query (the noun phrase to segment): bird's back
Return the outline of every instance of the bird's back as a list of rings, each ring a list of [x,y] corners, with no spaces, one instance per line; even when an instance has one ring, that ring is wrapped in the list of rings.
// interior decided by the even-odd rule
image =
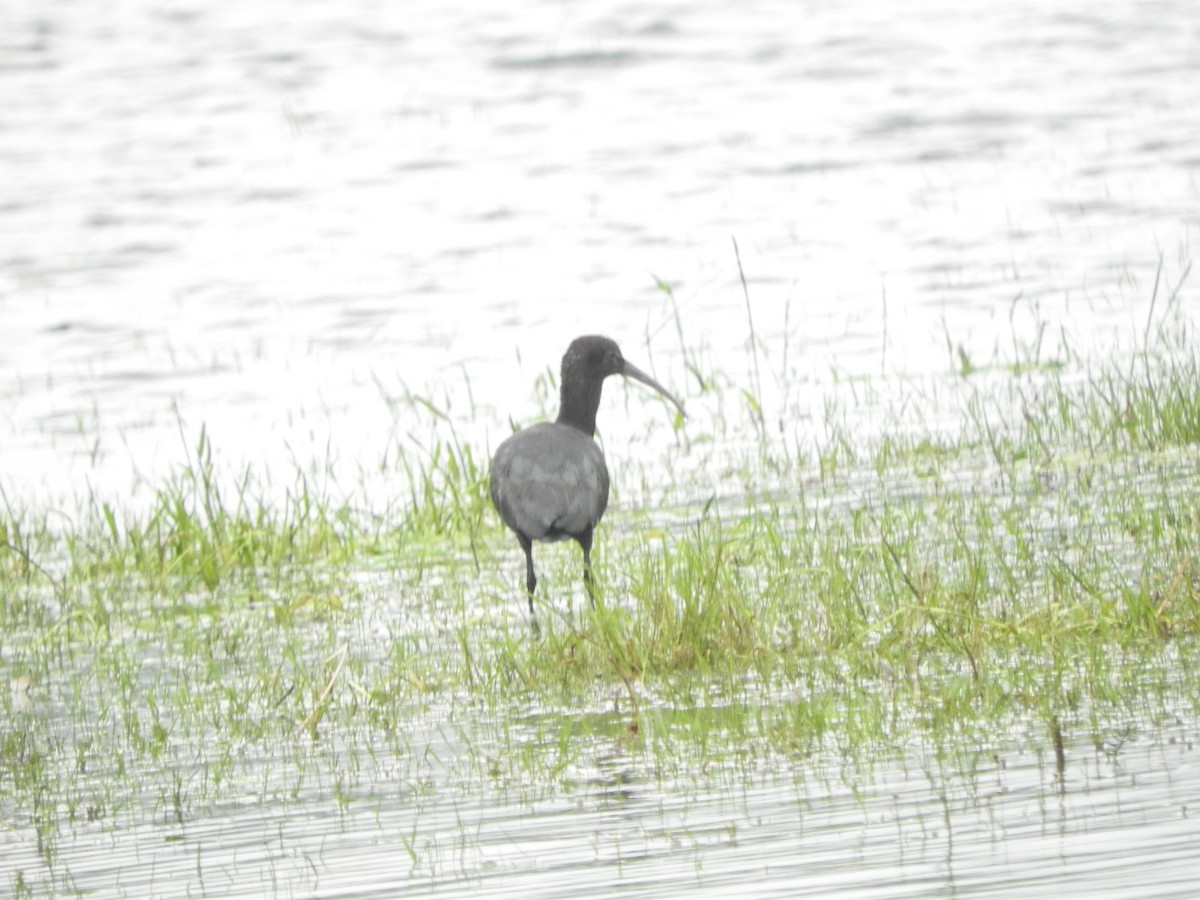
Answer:
[[[597,524],[608,503],[609,478],[602,451],[591,437],[568,425],[548,422],[531,426],[507,438],[497,450],[493,460],[490,486],[492,499],[503,520],[510,528],[532,540],[552,541],[578,536]]]

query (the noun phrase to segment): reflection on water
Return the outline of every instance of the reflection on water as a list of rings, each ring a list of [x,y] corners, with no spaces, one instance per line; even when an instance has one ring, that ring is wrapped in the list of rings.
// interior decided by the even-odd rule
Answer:
[[[245,799],[200,814],[188,805],[177,819],[170,796],[134,814],[135,827],[108,828],[104,818],[125,813],[101,808],[61,834],[50,856],[49,877],[63,889],[115,896],[276,895],[432,896],[469,890],[474,895],[557,897],[613,891],[644,897],[725,896],[734,885],[757,896],[944,897],[954,896],[1043,897],[1048,890],[1075,897],[1187,897],[1194,891],[1194,862],[1200,840],[1191,822],[1190,800],[1200,788],[1195,727],[1182,720],[1144,733],[1131,729],[1095,742],[1070,741],[1062,775],[1039,735],[1025,748],[1020,737],[1004,737],[995,748],[968,752],[918,747],[879,756],[869,769],[834,758],[695,760],[690,768],[667,776],[648,753],[617,749],[610,735],[597,735],[593,748],[548,782],[511,784],[497,772],[481,780],[454,769],[451,745],[490,729],[486,721],[466,722],[459,715],[456,736],[431,721],[405,722],[407,753],[342,749],[354,762],[327,760],[337,784],[318,783],[303,760],[242,760]],[[37,882],[44,865],[33,840],[2,837],[6,872]]]

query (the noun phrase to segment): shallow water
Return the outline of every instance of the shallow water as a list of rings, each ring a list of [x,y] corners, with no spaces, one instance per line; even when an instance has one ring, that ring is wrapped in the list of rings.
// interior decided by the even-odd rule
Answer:
[[[699,351],[780,413],[783,391],[818,404],[834,375],[953,371],[959,344],[976,362],[1017,357],[1040,345],[1041,359],[1061,357],[1063,342],[1086,354],[1141,335],[1161,255],[1166,295],[1193,256],[1197,241],[1198,13],[1193,3],[919,3],[901,15],[873,0],[827,7],[763,2],[733,12],[721,4],[668,4],[645,10],[599,4],[522,4],[484,15],[427,4],[204,4],[164,9],[134,0],[96,14],[41,0],[9,5],[0,57],[0,88],[9,99],[0,142],[0,310],[6,329],[0,352],[0,468],[10,497],[125,496],[179,462],[204,424],[231,470],[250,460],[272,473],[315,459],[347,483],[429,422],[402,401],[408,389],[436,401],[464,439],[485,444],[540,413],[529,389],[576,333],[603,330],[685,396],[695,388],[681,354]],[[614,385],[606,409],[628,394],[629,429],[611,413],[600,422],[620,444],[660,408]],[[748,349],[751,329],[731,239],[739,244],[762,361],[756,379]],[[654,286],[654,275],[673,284],[683,331],[681,346],[672,303]],[[699,404],[691,428],[702,431],[711,409]]]
[[[301,748],[292,766],[284,759],[238,761],[243,796],[200,812],[185,799],[199,785],[185,782],[182,815],[177,821],[170,795],[135,810],[102,810],[98,818],[63,831],[45,859],[24,828],[3,838],[6,876],[21,872],[27,884],[109,896],[383,896],[456,894],[553,897],[618,893],[644,897],[725,895],[733,885],[756,896],[944,897],[1044,896],[1047,890],[1071,897],[1186,897],[1194,891],[1194,861],[1200,842],[1192,821],[1200,774],[1195,722],[1166,713],[1165,719],[1105,736],[1094,746],[1070,740],[1061,773],[1041,734],[1010,735],[970,752],[916,746],[880,753],[868,770],[829,754],[789,760],[745,754],[730,760],[707,760],[669,772],[621,740],[619,720],[593,738],[552,782],[528,783],[504,774],[486,778],[456,769],[453,757],[465,736],[487,734],[493,726],[482,720],[436,724],[436,714],[414,715],[398,748],[345,748],[316,767]],[[337,785],[311,779],[319,772],[335,773]]]
[[[451,433],[482,448],[553,403],[533,388],[574,334],[602,330],[689,400],[691,434],[713,433],[727,401],[702,393],[684,365],[689,353],[760,397],[769,423],[801,410],[785,428],[809,429],[849,375],[875,379],[846,400],[865,433],[896,427],[857,397],[959,369],[962,360],[1037,363],[1128,349],[1144,334],[1160,264],[1159,316],[1196,251],[1200,203],[1200,6],[1190,2],[1002,3],[836,4],[521,4],[485,14],[433,4],[213,2],[164,8],[138,0],[87,10],[61,0],[16,0],[0,16],[0,170],[0,486],[9,502],[71,513],[78,497],[136,504],[189,456],[203,425],[227,472],[249,462],[286,488],[297,465],[370,506],[400,487],[378,464],[396,446]],[[788,896],[1188,896],[1198,847],[1189,804],[1200,788],[1193,721],[1179,711],[1096,747],[1074,736],[1061,780],[1041,735],[1008,734],[966,759],[918,745],[886,754],[868,771],[843,771],[836,754],[663,773],[654,757],[628,749],[615,723],[555,781],[488,779],[460,769],[463,742],[501,726],[415,711],[396,747],[344,747],[319,763],[231,756],[236,799],[171,811],[174,774],[211,778],[217,749],[143,774],[160,800],[69,821],[50,854],[40,853],[27,809],[6,809],[0,825],[0,880],[117,896],[389,896],[399,893],[726,895],[732,887]],[[613,384],[600,416],[606,442],[630,461],[613,471],[626,506],[640,496],[635,473],[703,473],[710,459],[669,434],[661,406]],[[8,711],[70,721],[55,685],[28,712]],[[405,400],[408,391],[433,400],[446,418]],[[1183,280],[1176,306],[1187,311],[1196,291]],[[658,422],[655,440],[628,444]],[[734,238],[750,291],[743,297]]]

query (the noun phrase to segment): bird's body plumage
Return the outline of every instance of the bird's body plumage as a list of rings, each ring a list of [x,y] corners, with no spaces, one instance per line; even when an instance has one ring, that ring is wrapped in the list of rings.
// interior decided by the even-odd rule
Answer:
[[[503,520],[514,530],[535,541],[551,541],[567,539],[594,527],[608,506],[609,476],[603,454],[594,438],[571,426],[556,422],[543,422],[526,428],[505,440],[496,451],[491,471],[491,497]]]

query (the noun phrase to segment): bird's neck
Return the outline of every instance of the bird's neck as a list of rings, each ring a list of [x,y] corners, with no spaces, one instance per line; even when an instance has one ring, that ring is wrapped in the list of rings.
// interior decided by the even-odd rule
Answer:
[[[557,422],[571,426],[594,438],[597,411],[600,403],[603,380],[597,380],[584,383],[563,382],[560,397],[560,409]]]

